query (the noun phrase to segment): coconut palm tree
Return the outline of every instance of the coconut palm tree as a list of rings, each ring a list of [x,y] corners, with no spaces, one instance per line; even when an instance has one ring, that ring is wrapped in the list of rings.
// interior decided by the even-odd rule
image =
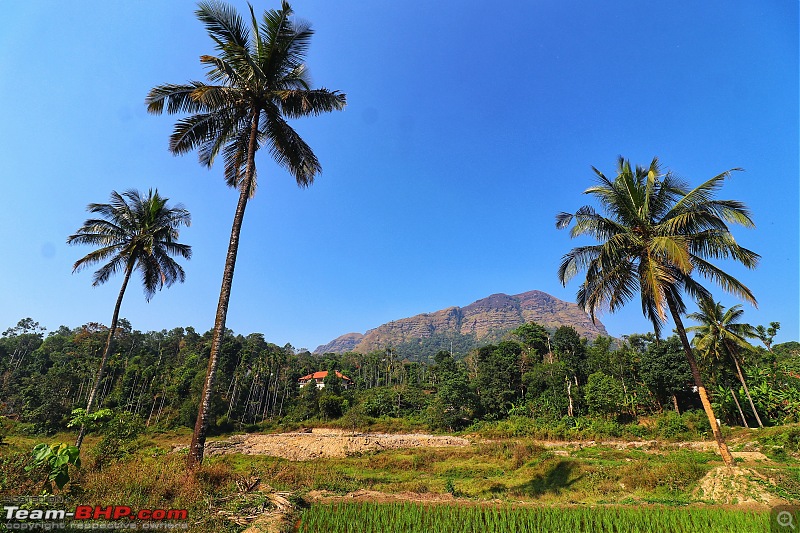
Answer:
[[[180,227],[191,223],[190,213],[180,204],[173,207],[167,205],[168,199],[160,196],[157,190],[150,190],[145,198],[136,190],[128,190],[121,194],[113,190],[108,204],[88,204],[87,210],[100,216],[86,220],[76,233],[68,237],[67,244],[96,246],[96,249],[74,263],[73,273],[93,265],[103,264],[93,275],[93,287],[107,282],[113,274],[120,272],[124,275],[122,285],[118,295],[100,365],[87,401],[86,414],[91,412],[100,386],[112,347],[122,301],[130,278],[134,271],[139,271],[147,302],[164,286],[170,287],[175,281],[184,282],[185,272],[172,256],[179,256],[189,260],[191,256],[191,247],[177,242]],[[80,448],[86,428],[82,425],[75,445]]]
[[[681,318],[685,310],[682,292],[697,299],[711,295],[694,277],[700,276],[717,283],[726,291],[754,304],[756,300],[749,289],[736,279],[711,263],[707,259],[733,259],[748,268],[755,268],[759,255],[738,245],[729,230],[728,223],[755,227],[744,203],[732,200],[718,200],[713,197],[731,171],[720,174],[692,189],[670,172],[662,172],[656,157],[648,167],[631,167],[630,162],[619,157],[616,178],[610,179],[593,167],[598,183],[584,191],[598,199],[605,216],[590,206],[581,207],[574,214],[564,213],[557,215],[557,229],[567,228],[575,221],[570,237],[590,236],[601,244],[576,247],[563,256],[558,273],[563,285],[583,270],[587,276],[577,292],[577,301],[594,319],[597,310],[615,311],[639,295],[643,313],[651,322],[658,336],[667,320],[667,311],[671,315],[691,369],[694,381],[725,464],[731,467],[733,460],[723,439]]]
[[[214,326],[210,356],[188,459],[190,469],[202,462],[221,341],[223,336],[242,224],[247,203],[256,191],[256,152],[265,145],[275,161],[290,172],[300,187],[310,186],[322,167],[311,149],[285,120],[344,109],[346,101],[344,93],[323,89],[311,89],[304,60],[313,33],[308,23],[293,19],[291,6],[283,0],[281,9],[266,11],[259,23],[251,5],[248,25],[233,8],[223,3],[201,2],[196,13],[214,42],[218,56],[202,55],[200,61],[207,69],[208,83],[194,81],[184,84],[164,84],[151,89],[146,99],[149,113],[190,113],[177,122],[170,138],[169,149],[173,154],[183,154],[197,148],[201,164],[210,167],[221,152],[224,158],[226,182],[240,192],[235,211]]]
[[[741,353],[754,351],[754,347],[746,340],[750,338],[757,338],[758,334],[755,328],[748,324],[739,322],[743,314],[742,305],[738,304],[725,311],[725,307],[709,298],[703,298],[698,302],[699,312],[689,313],[686,317],[701,324],[686,328],[687,332],[694,332],[695,336],[692,341],[693,345],[706,359],[733,363],[738,377],[759,426],[763,428],[763,424],[753,402],[742,371],[739,359]]]

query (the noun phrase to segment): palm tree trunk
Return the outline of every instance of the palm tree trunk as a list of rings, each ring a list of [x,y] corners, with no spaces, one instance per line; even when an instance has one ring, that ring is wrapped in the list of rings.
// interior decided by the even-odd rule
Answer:
[[[126,288],[133,270],[134,262],[132,257],[128,262],[123,281],[116,303],[108,336],[101,362],[92,388],[87,401],[86,414],[90,414],[92,408],[100,386],[111,351],[113,338],[117,326],[120,309]],[[75,447],[80,448],[86,432],[86,425],[82,424],[77,437]]]
[[[223,276],[212,339],[211,349],[206,376],[199,404],[197,418],[189,450],[187,465],[191,471],[202,464],[207,431],[209,426],[209,420],[211,400],[213,393],[222,339],[225,331],[226,318],[230,297],[233,277],[242,225],[246,207],[251,192],[251,184],[255,169],[255,158],[258,124],[259,110],[254,107],[247,157],[247,162],[244,181],[239,185],[240,193],[234,217]]]
[[[729,387],[730,393],[731,391],[732,396],[741,418],[744,426],[745,427],[749,429],[749,426],[744,415],[736,394],[732,387]]]
[[[571,380],[567,377],[566,381],[567,385],[567,391],[569,403],[568,404],[568,416],[573,418],[574,414],[573,405],[573,401],[571,393],[571,388],[572,384]]]
[[[700,399],[710,424],[722,458],[726,466],[730,467],[734,466],[733,458],[726,444],[722,435],[705,387],[701,377],[700,372],[675,303],[671,297],[667,295],[666,299],[678,333],[683,346]]]
[[[734,361],[737,371],[739,379],[742,385],[758,424],[760,428],[764,427],[759,415],[755,407],[754,403],[750,394],[747,386],[740,366],[738,360],[735,356],[731,354],[731,356]]]
[[[680,411],[678,402],[676,394],[673,393],[672,396],[673,406],[676,413],[680,415]]]

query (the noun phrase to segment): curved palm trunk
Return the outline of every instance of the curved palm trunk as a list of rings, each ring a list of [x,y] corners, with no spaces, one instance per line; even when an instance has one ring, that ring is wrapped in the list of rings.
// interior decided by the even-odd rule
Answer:
[[[667,296],[667,302],[686,355],[696,387],[716,441],[722,458],[726,466],[730,467],[734,466],[733,458],[726,444],[722,435],[714,413],[705,387],[702,380],[696,360],[693,353],[684,328],[675,304],[671,297]]]
[[[741,418],[744,426],[745,427],[749,429],[749,426],[744,415],[737,397],[736,392],[731,388],[733,387],[729,387],[730,393],[731,391],[732,396]]]
[[[119,314],[123,297],[133,269],[134,263],[132,258],[128,263],[123,281],[116,303],[108,336],[104,351],[94,384],[90,392],[87,403],[86,414],[90,413],[92,408],[100,386],[110,354],[114,336],[118,321]],[[77,438],[75,446],[80,448],[86,432],[85,424],[82,424]]]
[[[737,371],[739,379],[742,385],[758,424],[760,428],[764,427],[759,415],[755,407],[754,403],[750,394],[744,378],[743,373],[736,357],[731,354],[731,356],[734,361]]]
[[[242,224],[250,190],[250,185],[254,172],[259,110],[254,108],[249,142],[244,182],[240,186],[240,194],[233,222],[217,310],[206,377],[201,395],[196,422],[189,450],[187,465],[190,470],[197,468],[202,464],[204,449],[209,422],[211,399],[213,394],[222,338],[224,334],[228,307]]]

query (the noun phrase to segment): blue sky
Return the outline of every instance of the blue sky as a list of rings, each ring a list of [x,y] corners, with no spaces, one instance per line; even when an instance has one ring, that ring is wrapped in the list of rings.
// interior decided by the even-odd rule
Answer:
[[[470,302],[493,293],[515,294],[536,288],[573,302],[578,280],[563,288],[555,275],[561,255],[579,243],[554,227],[555,213],[575,210],[589,199],[580,193],[592,183],[591,164],[612,175],[618,154],[645,166],[654,156],[693,185],[734,166],[746,169],[727,182],[720,196],[745,201],[753,212],[757,229],[734,228],[735,238],[764,257],[756,272],[724,264],[753,290],[760,308],[745,305],[745,319],[753,324],[782,323],[777,342],[798,339],[799,174],[798,169],[798,4],[787,1],[638,2],[520,1],[493,5],[478,1],[404,2],[294,1],[296,15],[312,22],[316,32],[307,61],[315,84],[347,93],[347,110],[293,123],[322,161],[323,173],[311,188],[303,190],[263,152],[258,155],[259,189],[246,214],[227,325],[238,333],[262,332],[272,342],[312,348],[346,332],[364,330],[397,318]],[[157,84],[204,78],[198,56],[214,52],[211,41],[195,17],[193,1],[145,2],[83,1],[67,5],[53,0],[6,4],[0,40],[0,97],[5,104],[1,129],[4,191],[0,197],[0,229],[6,253],[0,264],[0,330],[29,315],[50,329],[96,321],[108,324],[121,278],[92,289],[90,272],[71,274],[71,264],[90,250],[64,244],[86,217],[85,204],[106,201],[113,190],[153,188],[192,211],[193,223],[180,237],[194,249],[185,284],[161,292],[146,304],[138,286],[130,285],[121,313],[139,330],[189,326],[205,332],[212,326],[236,194],[224,185],[221,168],[200,168],[194,154],[173,158],[166,149],[175,116],[148,116],[143,103],[148,90]],[[650,330],[636,301],[622,311],[600,317],[613,336]],[[716,289],[713,294],[727,306],[740,302]],[[256,12],[278,7],[276,1],[255,3]]]

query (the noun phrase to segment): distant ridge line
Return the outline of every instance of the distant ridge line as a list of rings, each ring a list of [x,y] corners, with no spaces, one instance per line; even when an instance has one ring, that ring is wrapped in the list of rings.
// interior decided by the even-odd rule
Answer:
[[[390,347],[413,351],[415,346],[429,350],[435,342],[424,342],[443,337],[473,338],[476,345],[493,342],[509,331],[527,322],[535,322],[551,329],[564,325],[573,326],[580,335],[591,339],[609,335],[600,320],[593,323],[590,317],[576,304],[563,301],[542,291],[533,290],[512,296],[500,292],[478,300],[464,307],[453,306],[437,311],[394,320],[362,333],[353,332],[345,334],[315,349],[314,354],[354,352],[365,353]],[[433,356],[428,353],[416,353],[418,357]]]

